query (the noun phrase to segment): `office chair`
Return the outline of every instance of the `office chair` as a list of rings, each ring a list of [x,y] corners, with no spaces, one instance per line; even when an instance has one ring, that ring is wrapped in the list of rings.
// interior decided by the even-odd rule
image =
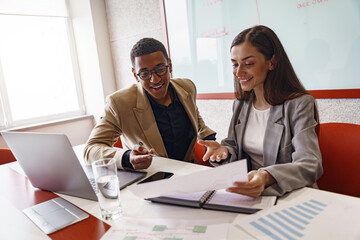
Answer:
[[[115,147],[122,148],[122,144],[120,136],[117,141],[113,146]]]
[[[0,149],[0,165],[16,161],[16,160],[10,149]]]
[[[344,123],[326,123],[320,124],[319,141],[322,158],[322,162],[324,173],[317,182],[320,189],[337,193],[358,197],[360,197],[360,176],[359,172],[360,168],[360,125]]]
[[[209,163],[209,159],[208,161],[203,161],[202,159],[206,151],[206,148],[205,147],[201,145],[196,141],[195,146],[195,157],[199,164],[207,166],[213,166]]]

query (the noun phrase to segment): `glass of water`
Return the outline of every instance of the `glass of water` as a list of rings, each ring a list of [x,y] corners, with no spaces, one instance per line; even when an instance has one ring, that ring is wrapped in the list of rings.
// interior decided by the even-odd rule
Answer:
[[[108,220],[114,220],[118,219],[121,215],[120,189],[117,174],[116,160],[113,158],[106,158],[92,162],[92,168],[95,179],[96,185],[96,192],[101,212],[103,219]]]

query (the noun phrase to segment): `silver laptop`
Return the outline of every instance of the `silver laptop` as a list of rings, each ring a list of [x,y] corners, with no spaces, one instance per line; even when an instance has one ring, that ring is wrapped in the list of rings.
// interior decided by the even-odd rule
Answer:
[[[75,153],[66,135],[62,134],[46,133],[10,132],[1,132],[1,134],[33,186],[41,189],[93,200],[97,201],[97,198],[89,179],[92,172],[90,166],[82,166]],[[134,171],[118,170],[120,190],[146,176],[146,172]]]

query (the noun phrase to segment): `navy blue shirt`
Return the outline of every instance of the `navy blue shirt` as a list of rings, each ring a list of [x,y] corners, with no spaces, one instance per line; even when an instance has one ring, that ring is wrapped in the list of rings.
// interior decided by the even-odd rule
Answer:
[[[196,135],[194,129],[186,112],[171,84],[169,84],[169,91],[173,98],[172,102],[169,106],[165,106],[157,103],[147,94],[149,100],[155,117],[158,128],[160,133],[169,158],[180,160],[183,160],[185,156],[189,146],[191,142]]]
[[[173,98],[172,103],[168,106],[166,106],[156,103],[146,91],[146,93],[151,105],[155,119],[165,147],[169,158],[179,160],[183,160],[188,150],[189,146],[196,134],[187,113],[184,108],[171,84],[169,84],[169,90],[172,97]],[[131,149],[123,154],[122,163],[123,167],[133,168],[129,160]],[[215,140],[215,133],[206,137],[204,140]]]

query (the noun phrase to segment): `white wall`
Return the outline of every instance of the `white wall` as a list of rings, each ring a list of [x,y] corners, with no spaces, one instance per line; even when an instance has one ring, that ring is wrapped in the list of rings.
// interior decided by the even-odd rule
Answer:
[[[135,83],[135,79],[132,74],[131,69],[130,52],[133,45],[142,38],[147,37],[151,37],[157,39],[162,42],[164,42],[164,33],[161,24],[160,9],[159,0],[106,0],[106,8],[112,53],[114,61],[117,87],[120,89],[133,83]]]
[[[360,125],[360,99],[316,99],[317,106],[319,111],[320,123],[335,122],[340,122],[351,123]],[[217,132],[217,139],[220,140],[227,136],[228,127],[232,116],[232,108],[233,100],[197,100],[197,103],[199,110],[207,125]]]
[[[94,126],[95,122],[93,116],[89,115],[83,117],[64,120],[60,122],[50,122],[45,124],[28,126],[20,129],[15,129],[12,131],[31,132],[41,132],[58,133],[62,133],[66,135],[69,139],[71,144],[74,146],[82,144],[86,142],[89,136],[91,130]],[[9,148],[5,142],[0,135],[0,148]]]
[[[106,10],[104,1],[94,0],[77,0],[75,1],[69,1],[70,14],[73,20],[74,32],[82,85],[87,113],[95,116],[95,120],[99,118],[103,112],[104,100],[105,97],[116,90],[116,85],[109,38],[109,34],[107,26]]]

